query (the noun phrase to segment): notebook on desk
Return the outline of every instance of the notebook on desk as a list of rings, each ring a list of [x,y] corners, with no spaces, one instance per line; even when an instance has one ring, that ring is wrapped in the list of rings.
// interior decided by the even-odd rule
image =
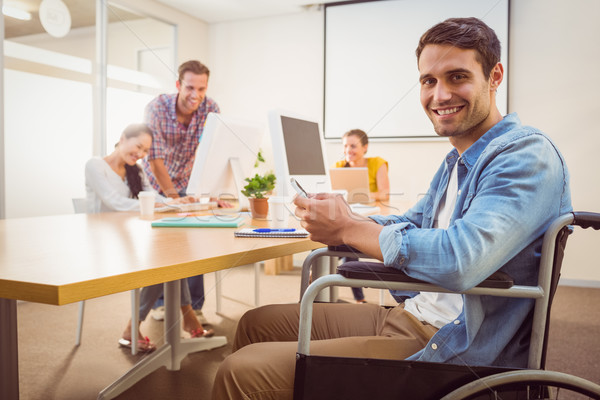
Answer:
[[[348,194],[348,203],[368,203],[372,202],[369,196],[369,183],[368,168],[356,168],[344,167],[342,168],[331,168],[329,171],[332,190],[346,190]]]
[[[289,228],[281,229],[259,228],[246,228],[238,231],[234,232],[234,237],[260,237],[271,238],[275,237],[280,238],[303,238],[308,236],[310,234],[304,229],[299,229]]]
[[[205,227],[210,228],[214,227],[233,228],[239,227],[244,223],[244,219],[239,216],[217,216],[211,215],[209,216],[176,217],[161,218],[162,219],[151,222],[152,227]]]

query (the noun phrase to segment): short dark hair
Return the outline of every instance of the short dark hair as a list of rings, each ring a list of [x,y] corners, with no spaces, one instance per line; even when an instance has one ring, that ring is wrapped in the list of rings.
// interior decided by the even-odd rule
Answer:
[[[353,129],[343,134],[342,138],[344,138],[350,136],[354,136],[358,137],[362,145],[364,146],[368,145],[368,137],[366,133],[362,130],[358,129]]]
[[[488,78],[492,70],[500,60],[501,46],[499,41],[493,29],[477,18],[469,17],[471,18],[450,18],[432,27],[421,36],[416,51],[417,63],[425,46],[430,44],[437,45],[449,45],[464,49],[472,49],[476,51],[476,59],[481,65],[485,77]]]
[[[208,67],[196,60],[190,60],[181,64],[178,69],[179,77],[179,81],[181,82],[185,73],[187,72],[191,72],[198,75],[206,74],[208,79],[210,72]]]

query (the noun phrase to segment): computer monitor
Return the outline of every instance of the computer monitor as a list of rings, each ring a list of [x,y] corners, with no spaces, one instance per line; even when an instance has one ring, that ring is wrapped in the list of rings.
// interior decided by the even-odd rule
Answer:
[[[331,188],[330,183],[328,169],[324,152],[323,138],[320,131],[318,122],[287,111],[276,110],[269,112],[269,124],[272,142],[277,182],[276,188],[280,196],[293,196],[295,192],[289,183],[290,177],[294,177],[309,193],[330,192]]]
[[[221,198],[237,198],[240,202],[240,207],[247,206],[247,199],[239,193],[245,185],[244,179],[252,175],[264,132],[264,126],[259,124],[230,117],[215,113],[208,113],[203,133],[196,151],[195,158],[186,193],[190,195],[202,197],[207,196]]]

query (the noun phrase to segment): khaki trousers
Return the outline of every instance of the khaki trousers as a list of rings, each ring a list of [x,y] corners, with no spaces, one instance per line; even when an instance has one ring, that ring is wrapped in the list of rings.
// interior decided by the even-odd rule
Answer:
[[[239,399],[268,400],[292,399],[299,320],[299,304],[266,305],[247,312],[240,320],[233,345],[233,353],[224,360],[216,375],[212,396],[213,400],[235,400]],[[310,352],[316,355],[392,359],[403,359],[419,351],[438,330],[432,326],[422,323],[401,307],[388,309],[372,304],[318,304],[314,305]]]

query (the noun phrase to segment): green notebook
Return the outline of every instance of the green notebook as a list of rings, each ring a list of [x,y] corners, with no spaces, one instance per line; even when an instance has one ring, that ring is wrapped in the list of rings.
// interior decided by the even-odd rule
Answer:
[[[192,216],[190,217],[169,217],[158,220],[152,222],[152,227],[214,227],[235,228],[241,226],[245,220],[239,216],[234,217],[228,216]]]

